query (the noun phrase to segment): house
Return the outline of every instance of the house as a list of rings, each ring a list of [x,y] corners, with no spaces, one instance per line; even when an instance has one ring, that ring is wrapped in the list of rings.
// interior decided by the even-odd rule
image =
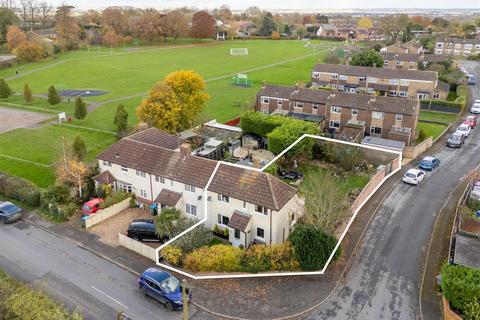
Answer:
[[[449,60],[445,56],[429,54],[421,54],[399,53],[383,53],[382,55],[384,59],[384,68],[396,69],[411,70],[418,70],[419,64],[420,62],[425,68],[430,63],[438,63],[443,62]]]
[[[450,38],[442,39],[437,41],[435,45],[434,54],[437,55],[442,55],[465,56],[476,55],[480,54],[480,39],[466,39]]]
[[[437,72],[427,71],[395,69],[370,67],[326,64],[317,64],[312,71],[312,87],[325,87],[339,91],[351,93],[358,93],[358,92],[388,96],[419,99],[447,99],[448,93],[443,86],[439,86],[438,76]]]
[[[422,45],[416,42],[410,41],[411,42],[403,43],[395,43],[391,45],[385,47],[381,49],[380,50],[381,53],[402,53],[419,54],[424,52],[424,49]]]
[[[206,218],[206,226],[213,229],[217,228],[229,230],[229,241],[234,245],[247,247],[253,243],[275,244],[284,242],[288,237],[303,208],[302,201],[296,193],[296,189],[271,175],[260,171],[224,164],[220,164],[213,178],[210,178],[219,162],[192,155],[191,146],[178,137],[163,132],[153,127],[122,139],[98,155],[100,174],[93,178],[97,184],[109,184],[115,189],[135,193],[138,202],[156,205],[160,208],[174,207],[182,211],[185,216],[196,219]],[[210,179],[212,179],[205,199],[204,190]],[[203,210],[207,200],[207,211]]]
[[[395,97],[376,96],[364,94],[353,94],[328,90],[315,90],[296,87],[265,85],[257,94],[256,110],[268,114],[282,113],[287,115],[300,114],[320,117],[325,120],[325,127],[340,133],[349,128],[345,136],[353,136],[354,129],[362,128],[364,134],[386,139],[402,141],[409,145],[415,140],[420,104],[419,100],[393,98]],[[358,140],[355,135],[354,140]]]

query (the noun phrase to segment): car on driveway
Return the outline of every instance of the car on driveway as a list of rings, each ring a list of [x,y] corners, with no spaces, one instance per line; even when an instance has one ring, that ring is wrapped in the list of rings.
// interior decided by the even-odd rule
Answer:
[[[403,180],[404,183],[415,185],[419,185],[424,179],[426,175],[427,174],[423,171],[418,169],[409,169],[404,175],[402,180]]]
[[[138,241],[163,241],[157,234],[155,225],[154,220],[148,219],[134,219],[128,227],[127,232],[128,237]]]
[[[471,131],[471,127],[467,124],[461,124],[456,130],[456,132],[463,134],[466,137],[464,138],[468,138],[469,135]]]
[[[463,123],[464,124],[468,124],[472,129],[476,127],[478,118],[478,115],[468,115],[465,119]]]
[[[463,145],[465,140],[465,136],[462,133],[454,132],[449,137],[447,141],[447,146],[450,147],[455,148],[459,148]]]
[[[168,272],[153,267],[144,271],[138,280],[139,289],[141,294],[149,296],[165,305],[168,310],[179,310],[183,309],[182,290],[182,285],[179,280]],[[191,290],[187,287],[186,289],[188,297],[188,302],[191,298]]]
[[[21,218],[22,214],[22,209],[13,204],[13,203],[7,201],[5,202],[1,202],[0,205],[0,223],[10,223],[15,221]]]
[[[419,168],[430,171],[434,169],[440,165],[440,161],[439,159],[432,156],[426,156],[421,160],[419,164]]]
[[[280,169],[278,169],[277,174],[282,178],[289,180],[296,180],[301,179],[303,178],[303,174],[295,171],[287,171]]]
[[[87,216],[92,215],[96,213],[100,210],[100,205],[103,201],[103,199],[99,198],[94,198],[90,200],[84,203],[84,204],[82,207],[82,215]]]
[[[474,102],[476,103],[472,104],[470,111],[473,114],[480,114],[480,102]]]

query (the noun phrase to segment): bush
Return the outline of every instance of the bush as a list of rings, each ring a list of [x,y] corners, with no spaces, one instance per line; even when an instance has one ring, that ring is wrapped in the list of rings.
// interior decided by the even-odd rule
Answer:
[[[185,268],[186,269],[192,272],[237,272],[242,270],[240,265],[242,253],[242,249],[228,245],[221,244],[209,247],[202,247],[197,249],[185,256],[183,263]]]
[[[208,246],[211,242],[213,238],[213,235],[211,230],[202,224],[198,226],[192,230],[175,241],[174,244],[177,247],[181,248],[184,253],[189,253],[196,249],[201,247]],[[198,221],[184,217],[177,220],[172,230],[174,235],[178,235],[185,230],[194,225]]]
[[[478,299],[480,290],[480,270],[476,270],[461,266],[458,265],[444,264],[441,270],[441,288],[443,293],[447,300],[451,303],[452,307],[464,313],[468,309],[472,308],[472,304]]]
[[[276,115],[270,116],[265,115],[259,112],[250,111],[242,114],[240,124],[240,126],[244,133],[253,133],[259,136],[264,137],[278,127],[286,123],[290,119],[283,116]]]
[[[425,130],[424,129],[420,129],[419,131],[419,135],[418,136],[417,141],[420,142],[424,141],[428,136]]]
[[[480,318],[480,298],[478,298],[473,301],[466,303],[464,311],[464,319],[469,320],[479,320]]]
[[[289,119],[289,121],[281,126],[275,129],[267,135],[269,143],[268,144],[268,149],[275,154],[279,154],[304,134],[318,134],[318,130],[315,125],[315,124],[299,120]],[[309,157],[311,157],[312,150],[315,140],[308,138],[302,141],[292,148],[288,153],[292,155],[305,154]]]
[[[244,252],[241,259],[241,265],[242,271],[253,273],[272,271],[292,271],[299,270],[300,268],[299,262],[293,258],[293,248],[290,242],[284,242],[286,243],[275,245],[253,245],[246,250]]]
[[[40,190],[35,185],[28,181],[18,177],[8,175],[4,173],[0,173],[0,193],[8,198],[14,199],[24,203],[31,207],[35,207],[40,205]]]
[[[54,185],[56,186],[51,186],[46,189],[42,190],[41,195],[40,204],[42,208],[48,209],[51,203],[67,203],[71,201],[71,192],[68,186],[62,185]]]
[[[100,208],[103,209],[107,208],[116,204],[130,197],[130,194],[126,192],[118,190],[117,190],[115,191],[114,191],[104,199],[104,201],[100,204]]]
[[[288,239],[292,243],[294,250],[294,257],[299,263],[301,269],[310,271],[319,270],[324,267],[324,266],[335,246],[337,241],[333,236],[312,225],[302,224],[297,224]],[[338,250],[334,258],[337,258],[340,254]]]
[[[183,252],[181,248],[174,246],[168,246],[162,250],[161,253],[162,257],[170,264],[174,266],[179,266],[181,262],[181,259],[183,255]]]
[[[13,93],[7,82],[3,79],[0,79],[0,98],[5,99],[11,96],[12,92]]]
[[[17,60],[21,63],[27,63],[34,62],[41,59],[43,56],[42,48],[38,45],[33,43],[28,42],[24,42],[12,51],[13,54],[17,56]]]

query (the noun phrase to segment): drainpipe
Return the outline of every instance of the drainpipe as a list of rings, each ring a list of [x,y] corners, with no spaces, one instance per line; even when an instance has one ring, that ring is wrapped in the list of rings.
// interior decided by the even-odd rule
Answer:
[[[153,189],[152,178],[152,174],[149,175],[150,179],[150,183],[151,193],[151,197],[152,205],[154,200],[153,197]]]
[[[271,210],[270,213],[270,232],[269,230],[270,236],[270,244],[272,244],[272,211],[274,210]]]

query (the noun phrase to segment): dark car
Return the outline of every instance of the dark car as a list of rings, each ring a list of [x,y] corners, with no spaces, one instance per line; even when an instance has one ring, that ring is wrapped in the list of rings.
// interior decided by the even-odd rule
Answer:
[[[147,295],[164,304],[169,311],[183,309],[182,290],[182,286],[179,280],[169,273],[165,271],[155,268],[149,268],[139,277],[138,281],[139,289],[142,294]],[[188,297],[188,302],[191,298],[191,290],[187,286],[186,290]]]
[[[136,219],[131,222],[128,228],[127,232],[127,236],[133,239],[140,241],[162,241],[163,239],[158,236],[156,232],[156,229],[154,221],[150,219]]]
[[[4,202],[0,203],[0,223],[8,223],[13,222],[21,218],[22,214],[22,209],[17,207],[13,203],[6,201],[8,202]]]
[[[303,178],[303,174],[295,171],[287,171],[279,169],[277,172],[278,175],[282,178],[290,180],[297,180]]]
[[[463,134],[456,132],[452,134],[451,134],[447,141],[447,145],[448,147],[459,148],[463,145],[465,141],[465,137]]]

